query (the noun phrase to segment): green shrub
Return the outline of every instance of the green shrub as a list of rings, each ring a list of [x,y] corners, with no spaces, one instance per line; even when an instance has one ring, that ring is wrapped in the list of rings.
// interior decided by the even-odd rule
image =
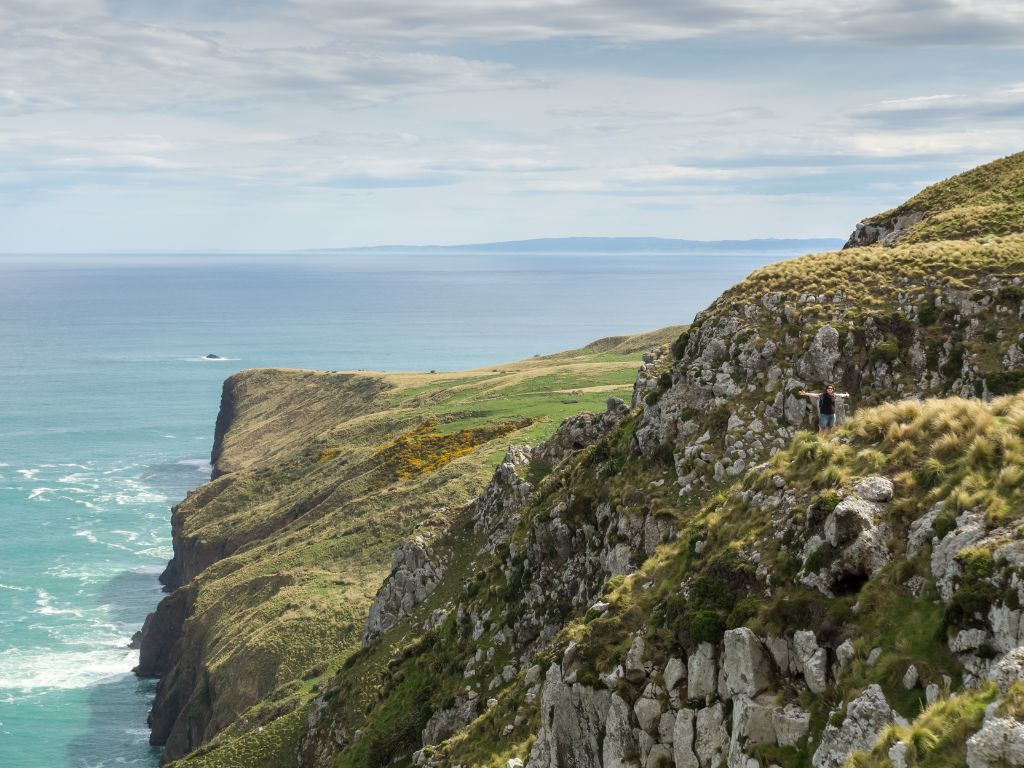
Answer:
[[[871,351],[871,360],[876,362],[880,361],[891,362],[897,359],[899,355],[899,346],[893,341],[883,341],[874,347]]]
[[[975,625],[982,621],[985,614],[998,597],[998,589],[989,581],[995,572],[995,563],[990,553],[985,551],[968,549],[957,556],[957,560],[964,569],[960,584],[955,593],[952,600],[945,610],[943,624],[944,629],[959,628]]]
[[[998,291],[997,296],[998,301],[1005,304],[1012,303],[1018,303],[1024,300],[1024,288],[1015,285],[1011,285],[1002,288]]]
[[[1024,389],[1024,370],[998,371],[985,374],[985,381],[990,392],[995,395],[1011,394]]]
[[[550,462],[538,458],[534,458],[529,462],[526,474],[526,478],[529,483],[536,488],[542,480],[551,474],[553,468]]]
[[[697,610],[688,612],[686,623],[689,637],[695,643],[706,642],[716,644],[722,640],[726,628],[724,620],[718,612],[710,610]]]
[[[946,363],[942,366],[941,371],[948,379],[954,379],[960,376],[965,355],[965,348],[961,345],[956,345],[951,352],[949,358]]]
[[[662,442],[655,450],[653,458],[663,466],[670,467],[674,466],[674,460],[675,444],[671,442]]]
[[[673,343],[671,347],[671,352],[673,360],[680,360],[684,356],[687,344],[691,333],[687,330],[682,332],[678,338]]]

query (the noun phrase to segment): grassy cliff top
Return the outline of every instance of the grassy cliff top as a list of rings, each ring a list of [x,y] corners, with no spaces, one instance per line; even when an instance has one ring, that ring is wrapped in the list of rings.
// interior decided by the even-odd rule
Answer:
[[[899,217],[922,216],[901,239],[902,243],[960,239],[990,235],[1004,235],[1024,231],[1024,153],[1017,153],[978,167],[928,187],[898,207],[865,219],[863,224],[881,226]]]
[[[728,290],[723,296],[727,305],[736,301],[758,301],[767,293],[778,293],[791,300],[801,296],[822,297],[825,301],[806,304],[810,307],[825,303],[831,311],[841,307],[868,310],[874,305],[891,305],[894,295],[900,291],[926,292],[929,286],[947,285],[954,288],[974,289],[981,278],[989,275],[1010,278],[1024,276],[1024,235],[1010,235],[984,240],[963,240],[916,244],[902,243],[891,248],[865,247],[830,253],[811,254],[771,264],[754,271],[748,278]]]

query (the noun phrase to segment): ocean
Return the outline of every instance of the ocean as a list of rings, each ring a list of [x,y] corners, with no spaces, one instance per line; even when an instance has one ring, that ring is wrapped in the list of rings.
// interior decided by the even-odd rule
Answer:
[[[684,323],[730,285],[755,268],[787,256],[777,250],[769,253],[677,255],[374,255],[0,256],[0,767],[38,768],[158,765],[159,750],[149,747],[146,717],[155,684],[129,674],[138,657],[127,643],[162,595],[156,578],[170,555],[170,506],[206,479],[222,379],[243,367],[279,366],[324,369],[448,370],[489,365],[578,347],[597,338]]]

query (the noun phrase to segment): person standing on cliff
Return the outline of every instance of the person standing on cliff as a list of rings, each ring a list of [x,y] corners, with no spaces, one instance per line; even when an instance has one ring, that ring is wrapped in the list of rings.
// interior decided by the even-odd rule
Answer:
[[[836,393],[833,384],[827,384],[823,392],[808,392],[801,389],[797,394],[802,397],[817,397],[819,413],[819,435],[827,435],[833,432],[836,421],[836,398],[847,399],[851,396],[847,393]]]

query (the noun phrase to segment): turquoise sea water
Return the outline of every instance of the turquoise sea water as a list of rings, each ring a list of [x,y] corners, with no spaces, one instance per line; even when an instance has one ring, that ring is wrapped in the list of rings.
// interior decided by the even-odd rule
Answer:
[[[751,269],[784,256],[775,254],[676,256],[270,256],[0,257],[0,766],[18,768],[73,766],[156,766],[160,752],[148,746],[145,720],[154,684],[129,675],[138,655],[126,643],[161,596],[156,577],[170,555],[169,507],[206,478],[221,381],[241,367],[278,366],[336,369],[458,369],[509,361],[580,346],[596,338],[683,323]],[[224,361],[204,361],[207,352],[223,355]]]

